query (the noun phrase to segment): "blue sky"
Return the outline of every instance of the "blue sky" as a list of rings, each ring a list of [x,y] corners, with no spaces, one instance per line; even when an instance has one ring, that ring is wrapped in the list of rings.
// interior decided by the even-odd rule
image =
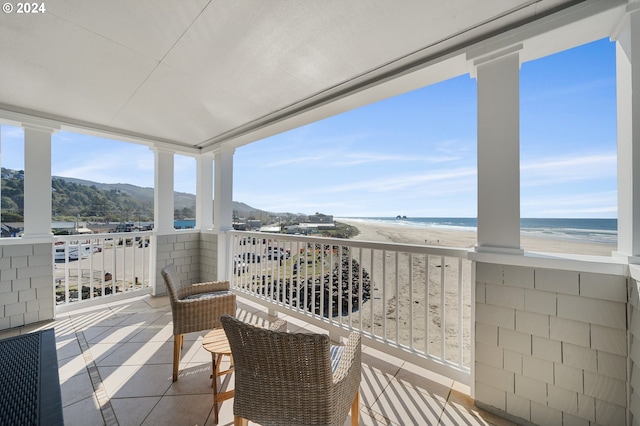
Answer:
[[[353,216],[476,217],[476,81],[466,75],[341,114],[237,149],[234,158],[234,199],[264,210],[279,212],[309,213],[320,212],[342,217]],[[615,45],[606,39],[521,65],[521,217],[617,217],[615,85]],[[153,187],[153,153],[148,147],[60,131],[52,140],[52,174],[108,183],[126,183]],[[22,130],[2,126],[2,167],[23,169]],[[175,156],[175,190],[195,194],[194,158]]]

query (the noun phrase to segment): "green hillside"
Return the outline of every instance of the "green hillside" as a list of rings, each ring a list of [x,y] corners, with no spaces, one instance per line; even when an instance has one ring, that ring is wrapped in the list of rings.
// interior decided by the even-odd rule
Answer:
[[[98,221],[153,221],[154,189],[140,187],[128,184],[107,184],[78,179],[53,176],[52,181],[52,212],[55,220],[73,220],[79,217],[81,220]],[[2,222],[21,222],[24,206],[24,195],[23,188],[24,172],[2,168]],[[175,219],[195,218],[196,197],[192,194],[175,192],[174,198]],[[252,217],[261,218],[270,214],[240,202],[234,202],[233,206],[235,214],[239,217]]]

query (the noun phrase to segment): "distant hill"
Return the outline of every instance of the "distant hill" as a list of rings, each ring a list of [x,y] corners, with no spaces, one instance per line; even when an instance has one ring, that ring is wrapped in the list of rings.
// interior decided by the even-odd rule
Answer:
[[[54,177],[54,178],[89,187],[94,186],[99,189],[108,191],[115,190],[127,194],[136,199],[153,204],[154,198],[154,188],[134,186],[136,185],[118,183],[114,184],[99,183],[80,179],[64,177]],[[174,210],[193,209],[195,212],[196,200],[196,196],[192,194],[174,191]],[[233,201],[233,209],[236,214],[243,217],[252,216],[268,215],[268,212],[255,208],[241,202]]]
[[[115,190],[128,195],[143,202],[147,202],[153,204],[154,198],[154,189],[147,187],[141,187],[129,184],[118,183],[114,184],[101,183],[80,179],[54,176],[53,178],[62,180],[66,182],[74,183],[79,185],[91,187],[95,186],[98,190],[110,191]],[[174,192],[174,208],[180,210],[184,208],[195,208],[196,200],[196,195],[179,192]]]
[[[108,184],[73,178],[54,176],[52,180],[52,207],[54,215],[71,216],[99,217],[108,220],[131,220],[140,218],[144,219],[153,218],[154,189],[127,184]],[[2,168],[2,215],[9,212],[21,215],[23,210],[23,172]],[[174,192],[174,207],[177,218],[195,218],[196,195],[180,192]],[[233,212],[239,217],[253,217],[263,219],[268,217],[271,213],[252,207],[244,203],[233,201]]]

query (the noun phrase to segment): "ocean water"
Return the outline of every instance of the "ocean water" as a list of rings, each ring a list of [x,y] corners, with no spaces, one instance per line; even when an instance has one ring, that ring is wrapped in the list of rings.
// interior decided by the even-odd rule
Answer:
[[[526,236],[546,237],[567,240],[613,244],[617,244],[617,219],[551,218],[521,218],[521,235]],[[477,218],[403,218],[399,219],[390,217],[347,217],[343,219],[373,223],[411,227],[450,229],[454,230],[477,231]],[[339,217],[334,220],[340,221]]]

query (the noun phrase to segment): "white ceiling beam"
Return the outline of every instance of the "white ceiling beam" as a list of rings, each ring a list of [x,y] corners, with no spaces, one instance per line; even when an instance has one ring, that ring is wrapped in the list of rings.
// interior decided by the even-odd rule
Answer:
[[[99,137],[111,138],[115,140],[144,145],[159,148],[170,149],[178,153],[191,156],[199,155],[202,151],[199,147],[187,146],[176,141],[158,139],[151,136],[138,134],[124,130],[100,125],[93,123],[87,123],[67,118],[51,116],[39,115],[34,112],[18,112],[8,109],[10,107],[0,104],[0,123],[17,126],[28,124],[84,134]]]

